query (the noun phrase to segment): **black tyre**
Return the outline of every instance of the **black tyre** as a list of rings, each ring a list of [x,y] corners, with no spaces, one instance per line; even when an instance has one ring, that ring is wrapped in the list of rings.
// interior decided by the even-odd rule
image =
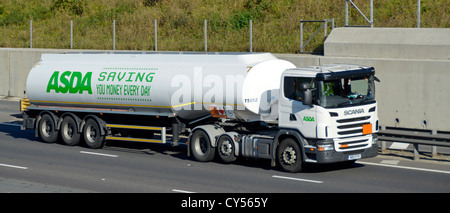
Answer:
[[[223,135],[218,139],[217,148],[217,152],[219,156],[223,162],[228,163],[234,162],[237,158],[235,154],[235,145],[232,139],[227,135]]]
[[[211,146],[211,143],[209,137],[206,132],[205,132],[201,130],[198,130],[193,133],[190,142],[191,151],[195,159],[201,162],[207,162],[213,160],[215,155],[215,148]]]
[[[93,119],[88,119],[85,124],[83,128],[83,137],[87,146],[90,148],[95,149],[102,148],[104,144],[105,138],[105,136],[102,136],[101,133],[100,125]]]
[[[66,116],[63,120],[61,124],[60,133],[63,143],[64,144],[70,146],[74,146],[78,144],[81,136],[78,129],[78,126],[74,119],[70,116]]]
[[[294,173],[302,170],[302,154],[299,146],[296,141],[290,138],[289,138],[282,140],[277,150],[277,155],[278,163],[281,167],[283,170]]]
[[[44,142],[49,143],[53,143],[57,141],[58,135],[58,131],[56,130],[56,126],[55,122],[52,117],[48,114],[44,114],[41,118],[38,125],[38,131],[40,136]]]

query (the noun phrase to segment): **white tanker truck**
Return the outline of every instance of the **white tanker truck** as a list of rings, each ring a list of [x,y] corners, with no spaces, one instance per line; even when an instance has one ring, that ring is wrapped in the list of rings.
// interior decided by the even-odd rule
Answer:
[[[286,171],[297,172],[301,170],[304,163],[353,162],[357,159],[376,156],[378,121],[374,81],[378,80],[372,67],[337,64],[318,67],[297,68],[290,62],[278,59],[269,53],[142,53],[109,54],[90,53],[76,54],[43,54],[40,62],[31,69],[26,84],[26,93],[30,104],[23,112],[23,129],[35,129],[36,135],[49,144],[58,140],[64,144],[72,146],[82,141],[90,148],[102,148],[106,140],[113,140],[158,143],[173,143],[186,142],[189,155],[202,162],[211,161],[217,155],[225,162],[233,162],[237,157],[271,159],[273,166],[278,165]]]

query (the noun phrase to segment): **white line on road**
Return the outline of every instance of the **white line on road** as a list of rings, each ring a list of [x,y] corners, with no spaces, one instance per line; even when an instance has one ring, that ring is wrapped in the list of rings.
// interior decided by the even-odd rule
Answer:
[[[28,167],[17,166],[15,165],[4,164],[0,164],[0,166],[13,168],[22,169],[28,169]]]
[[[323,181],[312,180],[304,179],[289,177],[274,175],[271,177],[276,178],[285,179],[299,181],[307,182],[316,183],[323,183]]]
[[[173,192],[186,193],[196,193],[194,192],[188,191],[175,189],[172,189]]]
[[[379,163],[384,164],[395,165],[399,165],[397,164],[401,161],[397,160],[383,160]]]
[[[110,157],[118,157],[118,155],[105,154],[101,153],[92,152],[80,151],[80,153],[85,154],[96,155]]]
[[[21,124],[9,123],[0,123],[0,124],[5,125],[19,127],[23,126]]]
[[[365,164],[370,165],[380,166],[396,168],[406,169],[413,170],[421,171],[432,172],[448,174],[450,174],[450,171],[439,170],[429,169],[422,168],[410,167],[394,165],[385,164],[377,163],[367,162],[357,161],[357,163]]]

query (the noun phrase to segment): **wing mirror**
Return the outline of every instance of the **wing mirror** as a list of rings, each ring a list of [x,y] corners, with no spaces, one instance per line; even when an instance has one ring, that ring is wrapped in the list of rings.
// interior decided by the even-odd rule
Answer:
[[[311,87],[309,83],[304,82],[302,83],[301,84],[301,89],[303,94],[303,98],[302,101],[304,105],[312,105],[312,89],[309,87]]]

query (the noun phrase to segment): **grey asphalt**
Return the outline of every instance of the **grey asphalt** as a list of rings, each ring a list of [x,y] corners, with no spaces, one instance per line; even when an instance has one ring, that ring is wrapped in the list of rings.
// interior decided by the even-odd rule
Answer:
[[[186,156],[186,148],[183,144],[175,148],[168,145],[120,142],[108,142],[105,148],[94,150],[81,146],[68,147],[58,143],[47,144],[34,137],[34,130],[20,130],[20,114],[15,108],[18,102],[0,101],[0,192],[37,192],[41,193],[114,192],[178,193],[183,192],[223,192],[227,193],[244,192],[294,192],[298,193],[323,192],[450,192],[450,164],[448,160],[423,160],[415,161],[403,156],[383,154],[374,158],[358,160],[353,166],[344,166],[339,164],[323,165],[307,165],[304,172],[294,174],[283,172],[270,166],[270,162],[263,160],[251,160],[241,159],[233,164],[225,164],[217,162],[202,163]]]

